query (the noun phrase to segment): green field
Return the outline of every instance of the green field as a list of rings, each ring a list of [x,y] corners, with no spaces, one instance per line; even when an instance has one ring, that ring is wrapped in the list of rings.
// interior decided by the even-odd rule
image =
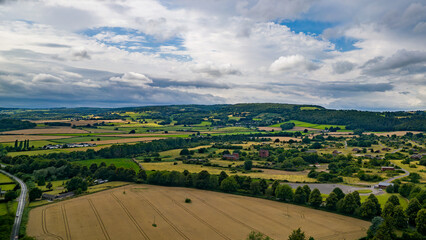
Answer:
[[[61,144],[70,143],[82,143],[80,142],[92,143],[96,144],[98,138],[101,140],[99,141],[106,140],[112,140],[117,139],[121,139],[124,137],[112,137],[94,136],[89,136],[87,137],[83,137],[67,138],[55,140],[52,140],[52,142],[61,143]],[[131,137],[130,135],[129,137]],[[92,140],[94,141],[91,141]]]
[[[130,159],[126,158],[116,158],[114,159],[97,159],[87,160],[77,161],[73,162],[84,166],[90,167],[90,165],[94,163],[98,165],[99,166],[103,161],[108,167],[110,164],[114,164],[118,169],[120,167],[129,169],[133,169],[137,172],[139,172],[139,168],[140,169],[138,165]]]
[[[34,148],[39,148],[49,144],[53,144],[51,145],[58,144],[52,141],[42,140],[37,140],[35,141],[30,141],[30,146],[34,146]],[[15,144],[15,142],[8,142],[6,143],[1,143],[2,145],[7,146],[14,146]]]
[[[14,181],[6,175],[5,174],[1,174],[0,172],[0,183],[14,183]]]
[[[408,204],[408,200],[403,197],[402,196],[398,194],[394,194],[384,193],[385,194],[377,195],[376,196],[383,209],[386,203],[386,202],[391,195],[396,195],[399,199],[401,206],[405,209],[407,208]],[[361,195],[361,202],[364,202],[368,197],[368,195]]]
[[[13,202],[5,203],[0,203],[0,215],[6,215],[8,212],[8,208],[9,206],[10,210],[14,216],[14,212],[15,213],[17,208],[18,202],[14,201]]]
[[[346,128],[346,126],[342,125],[338,125],[320,124],[316,124],[304,122],[296,120],[291,120],[289,121],[269,126],[270,127],[279,127],[284,123],[294,123],[296,127],[300,127],[313,128],[318,129],[325,130],[325,128],[335,127],[339,127],[343,130],[347,129]]]
[[[300,110],[321,110],[317,107],[300,107]]]
[[[3,191],[13,190],[16,184],[12,183],[14,184],[6,184],[0,185],[0,189]]]

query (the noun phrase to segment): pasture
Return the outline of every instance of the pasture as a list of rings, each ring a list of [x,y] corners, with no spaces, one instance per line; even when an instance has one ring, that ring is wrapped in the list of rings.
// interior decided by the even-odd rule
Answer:
[[[73,162],[76,163],[80,165],[89,167],[94,163],[98,165],[98,166],[103,162],[108,166],[112,164],[114,164],[117,168],[121,167],[123,168],[132,169],[136,171],[136,173],[139,172],[139,168],[140,169],[138,165],[130,159],[126,158],[115,158],[113,159],[99,159],[85,160],[77,161]]]
[[[261,199],[193,189],[164,187],[147,185],[131,185],[35,208],[30,211],[27,229],[27,234],[38,239],[186,239],[245,239],[251,231],[261,232],[276,240],[286,239],[293,230],[301,227],[308,235],[320,240],[347,239],[358,239],[365,236],[370,223],[362,220],[294,205]],[[190,198],[192,203],[185,203],[185,198]]]

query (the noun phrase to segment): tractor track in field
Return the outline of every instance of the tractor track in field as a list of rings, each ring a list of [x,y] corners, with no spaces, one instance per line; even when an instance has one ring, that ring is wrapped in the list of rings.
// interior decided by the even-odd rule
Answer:
[[[49,232],[47,228],[46,214],[46,210],[49,208],[43,208],[42,211],[42,229],[43,233],[47,235],[55,238],[61,240],[63,240],[63,238],[59,236]]]
[[[137,192],[136,194],[143,198],[144,201],[149,204],[151,208],[165,221],[181,236],[185,239],[188,240],[190,239],[175,225],[161,212],[158,208],[154,205],[144,196],[140,193]]]
[[[102,220],[100,216],[91,199],[89,198],[87,198],[88,201],[96,217],[98,222],[100,225],[102,231],[106,239],[109,240],[111,239]]]
[[[111,193],[111,196],[116,200],[127,215],[129,218],[133,223],[136,227],[140,233],[145,239],[150,240],[149,236],[148,236],[137,222],[136,220],[131,214],[127,208],[118,197],[116,197],[114,193]]]
[[[192,216],[201,222],[212,230],[220,236],[225,239],[230,240],[232,240],[231,239],[222,233],[214,227],[204,220],[192,212],[184,206],[175,200],[170,197],[166,194],[162,192],[160,193],[162,194],[168,198],[177,205]]]
[[[64,204],[62,204],[61,207],[62,214],[64,222],[66,234],[67,240],[71,240],[71,234],[70,230],[67,216],[65,206],[64,208]]]
[[[261,231],[248,225],[245,223],[231,216],[227,213],[221,210],[202,199],[198,197],[191,193],[187,193],[193,196],[198,199],[206,205],[214,209],[218,212],[219,212],[223,215],[240,224],[254,231],[262,233]]]

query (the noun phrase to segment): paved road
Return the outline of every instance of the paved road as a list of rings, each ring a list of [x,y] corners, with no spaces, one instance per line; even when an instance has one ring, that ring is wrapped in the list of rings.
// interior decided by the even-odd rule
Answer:
[[[0,172],[7,175],[12,178],[20,184],[21,188],[21,192],[19,197],[18,198],[18,206],[16,212],[14,224],[12,230],[11,236],[11,240],[14,240],[19,238],[19,231],[23,213],[26,202],[27,188],[26,184],[20,179],[9,173],[2,170],[0,170]]]

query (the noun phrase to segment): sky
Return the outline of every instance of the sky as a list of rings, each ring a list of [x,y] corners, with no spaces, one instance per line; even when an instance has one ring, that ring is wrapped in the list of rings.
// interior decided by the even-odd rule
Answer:
[[[403,0],[205,0],[0,0],[0,107],[46,108],[51,107],[114,107],[181,104],[224,104],[265,102],[320,105],[328,108],[382,111],[411,110],[426,110],[426,1]]]

